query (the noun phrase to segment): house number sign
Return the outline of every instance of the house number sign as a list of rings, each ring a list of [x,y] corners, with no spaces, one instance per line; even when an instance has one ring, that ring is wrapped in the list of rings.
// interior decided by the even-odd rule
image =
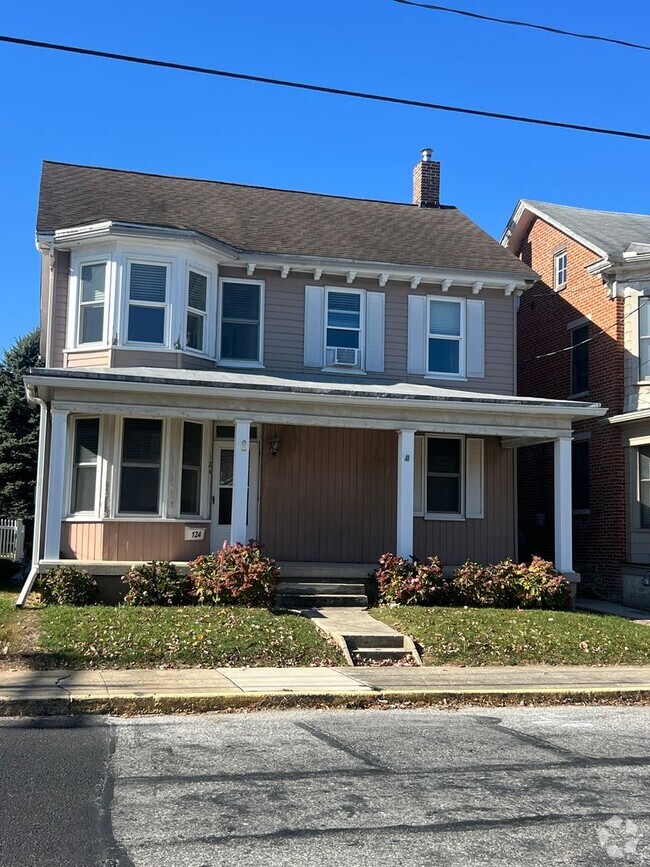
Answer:
[[[186,525],[184,529],[184,540],[203,540],[205,536],[205,527],[190,526]]]

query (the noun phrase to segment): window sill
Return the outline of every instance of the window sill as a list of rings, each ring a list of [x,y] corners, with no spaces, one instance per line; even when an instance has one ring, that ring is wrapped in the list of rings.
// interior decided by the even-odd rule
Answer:
[[[90,351],[108,350],[112,348],[108,343],[98,342],[93,343],[88,343],[73,347],[67,347],[63,350],[65,354],[73,354]]]
[[[639,381],[636,384],[637,387],[644,386],[650,386],[650,379],[647,380]]]
[[[588,391],[584,391],[576,393],[571,394],[566,398],[569,400],[575,400],[584,398],[589,396],[589,391],[587,390]]]
[[[571,513],[575,516],[589,516],[590,514],[590,509],[574,509]]]
[[[425,379],[445,381],[467,382],[468,378],[465,376],[450,374],[440,374],[428,373],[424,375]]]
[[[363,370],[352,367],[323,367],[320,372],[340,375],[344,375],[365,376],[368,374]]]
[[[424,514],[423,516],[425,521],[449,521],[464,522],[466,519],[464,515],[454,514]]]
[[[243,368],[264,369],[264,363],[257,361],[248,361],[226,360],[219,359],[216,363],[219,367],[234,368]]]
[[[180,349],[172,348],[165,344],[128,342],[124,344],[116,344],[110,348],[122,350],[141,351],[151,351],[171,353],[177,353],[181,351]]]
[[[104,523],[125,522],[147,522],[154,521],[157,523],[176,524],[197,523],[210,523],[210,519],[206,518],[182,518],[178,517],[170,518],[163,518],[159,515],[152,514],[148,515],[142,514],[138,515],[130,514],[124,515],[117,515],[111,518],[95,519],[100,520]]]

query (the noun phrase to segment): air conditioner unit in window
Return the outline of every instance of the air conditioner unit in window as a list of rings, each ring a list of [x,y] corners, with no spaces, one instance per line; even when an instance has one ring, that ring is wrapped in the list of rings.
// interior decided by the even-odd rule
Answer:
[[[337,347],[330,350],[331,356],[330,364],[335,366],[354,367],[358,367],[360,360],[360,352],[358,349],[352,348]]]

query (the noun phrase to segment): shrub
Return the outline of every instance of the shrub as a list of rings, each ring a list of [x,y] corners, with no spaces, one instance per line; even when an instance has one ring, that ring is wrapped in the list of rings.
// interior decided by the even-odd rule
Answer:
[[[248,606],[270,606],[273,601],[280,571],[275,561],[262,554],[262,547],[259,542],[252,541],[247,544],[224,545],[217,553],[200,556],[190,563],[190,573],[192,584],[192,595],[201,604],[238,604]]]
[[[522,581],[526,568],[525,564],[518,564],[507,558],[495,564],[489,565],[486,570],[488,583],[486,588],[488,599],[484,604],[494,607],[503,608],[518,608],[523,597],[522,588]]]
[[[555,568],[553,563],[542,558],[534,556],[529,566],[523,568],[523,573],[521,579],[521,590],[520,607],[549,609],[554,610],[564,610],[570,608],[572,604],[570,584]]]
[[[98,598],[98,586],[96,580],[84,570],[71,566],[60,566],[48,570],[46,574],[39,579],[38,588],[42,600],[45,604],[72,605],[82,606],[96,603]]]
[[[402,558],[388,552],[379,558],[379,568],[375,571],[380,601],[393,604],[432,605],[443,605],[450,604],[450,582],[444,575],[441,563],[438,557],[429,557],[426,562]]]
[[[191,584],[187,575],[183,574],[172,564],[167,561],[154,561],[134,566],[121,578],[128,588],[124,600],[126,604],[142,606],[155,605],[180,605],[190,601],[190,594]]]

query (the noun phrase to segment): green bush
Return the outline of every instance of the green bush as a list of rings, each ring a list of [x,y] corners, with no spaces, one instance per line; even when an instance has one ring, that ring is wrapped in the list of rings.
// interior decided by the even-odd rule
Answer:
[[[167,561],[154,561],[134,566],[122,577],[122,581],[127,585],[127,592],[124,598],[125,604],[141,606],[161,605],[166,606],[181,605],[191,601],[191,583],[189,577],[181,572],[172,564]]]
[[[565,610],[571,607],[572,603],[570,584],[555,568],[551,562],[535,556],[529,566],[525,568],[521,580],[522,598],[519,603],[521,608],[536,608],[556,610]]]
[[[42,601],[46,604],[82,606],[96,604],[98,597],[98,586],[96,580],[84,570],[71,566],[60,566],[48,570],[46,574],[39,579],[37,587]]]
[[[444,575],[440,559],[436,557],[429,557],[425,562],[403,558],[388,552],[379,559],[379,567],[374,574],[377,582],[379,601],[390,604],[429,605],[447,605],[452,604],[450,597],[450,581]]]
[[[256,606],[270,606],[273,602],[280,571],[275,561],[263,555],[260,543],[252,541],[248,544],[224,545],[218,552],[200,556],[190,563],[191,593],[199,604],[212,604]]]

